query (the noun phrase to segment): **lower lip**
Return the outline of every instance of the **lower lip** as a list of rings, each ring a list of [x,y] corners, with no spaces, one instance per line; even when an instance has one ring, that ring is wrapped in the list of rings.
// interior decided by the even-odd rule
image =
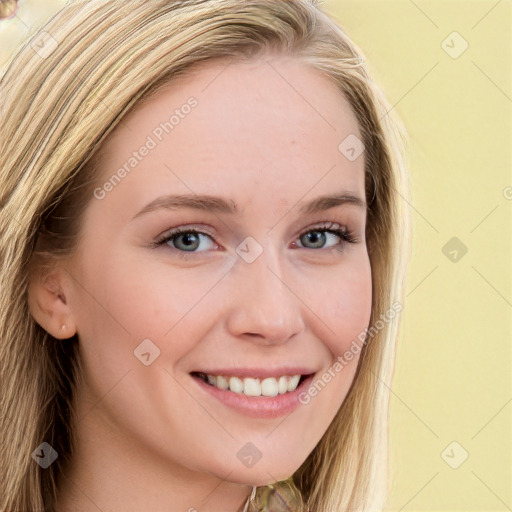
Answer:
[[[205,382],[199,377],[192,376],[192,379],[199,385],[200,389],[212,396],[227,406],[241,413],[251,417],[264,418],[275,418],[289,414],[293,411],[300,405],[299,396],[302,391],[308,388],[313,379],[314,375],[310,375],[305,379],[300,384],[294,391],[272,397],[258,396],[260,397],[251,397],[228,390],[222,390]]]

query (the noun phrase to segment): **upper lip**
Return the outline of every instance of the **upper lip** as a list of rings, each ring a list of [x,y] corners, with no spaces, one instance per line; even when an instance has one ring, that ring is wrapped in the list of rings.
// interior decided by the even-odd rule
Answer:
[[[317,372],[311,368],[295,366],[284,366],[277,368],[243,368],[239,367],[235,368],[226,368],[206,369],[196,370],[190,373],[200,373],[208,375],[232,376],[254,378],[262,379],[272,377],[300,375],[309,375]]]

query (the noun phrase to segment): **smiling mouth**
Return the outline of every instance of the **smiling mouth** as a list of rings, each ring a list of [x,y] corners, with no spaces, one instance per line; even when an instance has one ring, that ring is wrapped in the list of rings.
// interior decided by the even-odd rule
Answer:
[[[192,372],[191,375],[195,378],[201,379],[202,381],[211,386],[224,391],[230,391],[252,397],[273,397],[293,392],[310,375],[285,375],[277,377],[269,377],[261,379],[257,378],[216,375],[212,375],[199,372]]]

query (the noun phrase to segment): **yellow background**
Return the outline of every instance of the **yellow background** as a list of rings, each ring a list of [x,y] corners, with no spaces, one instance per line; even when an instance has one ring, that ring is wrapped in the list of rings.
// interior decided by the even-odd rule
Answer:
[[[511,230],[512,184],[511,168],[512,56],[512,5],[510,0],[398,0],[360,1],[327,0],[324,4],[365,53],[374,76],[405,123],[410,139],[409,155],[412,191],[410,204],[414,225],[413,257],[409,273],[406,302],[391,401],[391,456],[393,483],[388,509],[395,511],[512,511],[512,419],[511,343],[512,335]],[[64,4],[64,0],[21,0],[18,17],[0,22],[0,70],[19,43]],[[463,448],[469,456],[456,470],[449,466],[459,461]],[[443,48],[456,55],[466,40],[469,48],[454,59]],[[459,239],[454,246],[443,248],[453,236]],[[459,446],[445,451],[454,440]],[[468,249],[462,257],[461,243]]]

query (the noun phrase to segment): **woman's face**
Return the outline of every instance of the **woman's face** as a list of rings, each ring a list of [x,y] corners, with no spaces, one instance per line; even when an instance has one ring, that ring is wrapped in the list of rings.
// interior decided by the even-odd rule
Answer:
[[[139,471],[151,462],[183,472],[198,472],[234,482],[258,485],[286,478],[300,466],[324,434],[346,396],[356,370],[358,355],[336,372],[331,367],[368,325],[371,309],[371,272],[365,239],[364,153],[358,157],[360,130],[347,101],[323,75],[295,59],[271,56],[243,63],[209,62],[190,76],[162,89],[126,117],[104,146],[98,163],[99,183],[85,213],[79,249],[67,264],[67,303],[76,326],[86,376],[79,393],[80,422],[77,428],[93,441],[108,436],[113,457],[125,452],[136,458]],[[331,377],[310,400],[303,399],[310,384],[330,372]],[[284,376],[311,376],[291,393],[296,382]],[[323,195],[342,198],[317,202]],[[211,385],[199,375],[210,375]]]

